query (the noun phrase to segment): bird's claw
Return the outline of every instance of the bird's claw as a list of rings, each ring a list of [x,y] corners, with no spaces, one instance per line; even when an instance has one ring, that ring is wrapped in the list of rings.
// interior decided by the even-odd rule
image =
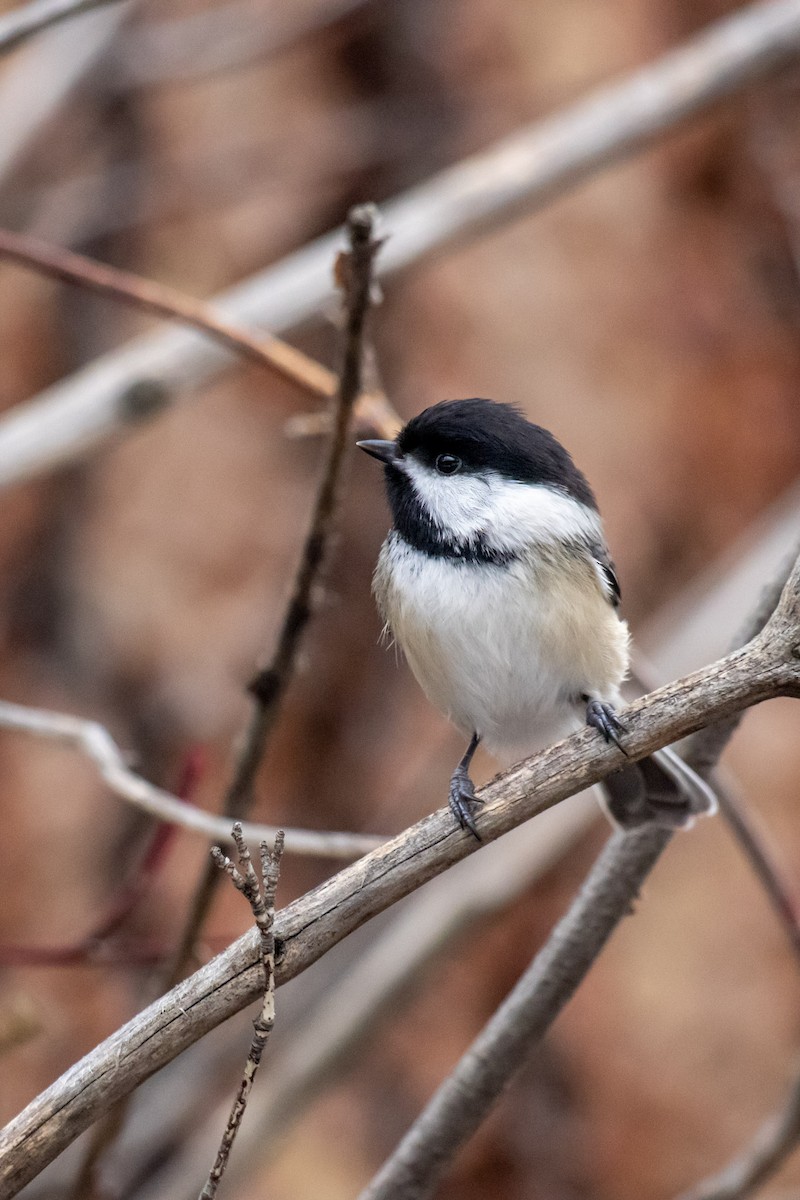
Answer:
[[[475,794],[474,784],[466,770],[457,769],[451,778],[449,792],[449,806],[460,827],[470,832],[478,842],[483,841],[474,822],[473,810],[485,802]]]
[[[589,700],[586,707],[586,723],[600,732],[607,743],[613,742],[627,758],[627,752],[619,739],[619,734],[627,732],[627,727],[621,722],[612,705],[596,700]]]

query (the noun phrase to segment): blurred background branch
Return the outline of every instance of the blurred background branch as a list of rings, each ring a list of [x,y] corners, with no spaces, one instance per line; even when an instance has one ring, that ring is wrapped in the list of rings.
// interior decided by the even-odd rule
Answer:
[[[24,40],[62,21],[79,15],[83,12],[117,0],[32,0],[32,1],[0,16],[0,53],[5,53],[14,48]]]
[[[43,242],[37,238],[0,229],[0,256],[51,276],[117,299],[153,314],[191,326],[245,359],[270,370],[315,396],[328,400],[335,398],[337,390],[336,375],[296,348],[264,332],[254,336],[220,318],[207,306],[162,285]],[[384,395],[379,393],[363,393],[356,400],[356,409],[362,425],[388,437],[393,435],[401,423]],[[119,425],[127,423],[125,405],[119,405]]]
[[[68,745],[88,756],[97,766],[102,779],[112,793],[160,821],[225,842],[230,842],[231,821],[227,816],[215,816],[181,800],[139,776],[126,765],[124,756],[105,728],[99,723],[64,714],[26,708],[7,701],[0,701],[0,727]],[[357,857],[379,845],[383,839],[367,835],[296,829],[286,829],[285,833],[286,849],[294,853],[337,858]],[[244,835],[252,843],[274,839],[277,828],[265,824],[242,822]]]
[[[465,236],[472,236],[545,202],[597,170],[627,157],[701,111],[794,59],[800,48],[800,0],[762,0],[727,18],[660,60],[586,98],[573,108],[530,127],[446,171],[382,207],[391,236],[377,273],[382,279]],[[73,459],[117,429],[116,398],[136,378],[156,377],[172,390],[186,390],[210,381],[225,363],[218,354],[189,335],[175,333],[145,337],[93,363],[90,369],[60,383],[0,421],[0,485],[6,486]],[[342,237],[338,230],[216,298],[213,305],[224,320],[266,326],[280,334],[319,314],[334,298],[329,266]]]

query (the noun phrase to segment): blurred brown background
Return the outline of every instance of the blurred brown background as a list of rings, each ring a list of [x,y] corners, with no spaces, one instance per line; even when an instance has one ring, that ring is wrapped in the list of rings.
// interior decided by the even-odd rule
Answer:
[[[516,403],[562,438],[596,487],[633,629],[683,630],[690,607],[669,609],[691,584],[698,604],[800,474],[800,73],[790,71],[734,100],[625,166],[603,174],[542,211],[411,270],[389,283],[372,324],[384,385],[404,417],[439,399],[481,394]],[[143,3],[133,6],[91,68],[0,175],[0,221],[207,297],[339,223],[353,201],[381,200],[664,50],[734,6],[708,0],[507,0],[322,0]],[[0,509],[0,695],[9,699],[94,716],[106,723],[146,776],[173,789],[189,751],[201,745],[208,758],[196,801],[216,809],[249,706],[242,687],[272,645],[324,453],[319,439],[287,440],[285,421],[315,404],[257,369],[232,368],[222,380],[73,467],[4,492]],[[776,921],[720,819],[675,840],[639,904],[549,1037],[440,1190],[455,1200],[652,1200],[669,1197],[727,1160],[781,1100],[795,1067],[800,1029],[800,973]],[[259,783],[256,818],[293,825],[392,833],[439,805],[460,742],[378,640],[369,577],[387,522],[374,463],[349,463],[344,510],[322,600]],[[506,913],[475,926],[428,969],[268,1155],[251,1145],[224,1193],[232,1198],[352,1197],[374,1171],[546,937],[607,835],[600,821]],[[6,733],[0,737],[0,943],[33,946],[71,941],[93,926],[140,853],[147,831],[76,757]],[[0,1115],[5,1120],[146,1000],[152,969],[135,961],[142,946],[166,953],[175,941],[207,849],[202,839],[183,834],[116,942],[114,965],[2,969],[0,980]],[[0,403],[8,408],[149,324],[120,306],[0,265]],[[171,1196],[157,1172],[181,1146],[183,1099],[194,1123],[232,1093],[247,1045],[243,1019],[209,1040],[217,1054],[159,1075],[131,1116],[130,1135],[103,1164],[101,1195]],[[750,714],[725,760],[791,879],[800,869],[798,710],[778,701]],[[246,907],[223,887],[203,940],[207,957],[248,925]],[[751,573],[703,658],[662,668],[669,676],[718,654],[763,582]],[[331,863],[289,858],[280,888],[283,903],[327,876]],[[21,68],[35,97],[44,70],[34,41],[3,62],[0,85]],[[335,365],[337,332],[331,322],[298,332],[298,345]],[[281,994],[278,1024],[300,1014],[324,976]],[[77,1153],[27,1193],[66,1196]],[[774,1200],[800,1189],[800,1162],[763,1189]],[[177,1121],[165,1148],[145,1117]],[[46,868],[46,905],[36,890],[36,863]],[[332,974],[350,970],[356,949],[338,956]],[[270,1088],[270,1054],[255,1090]]]

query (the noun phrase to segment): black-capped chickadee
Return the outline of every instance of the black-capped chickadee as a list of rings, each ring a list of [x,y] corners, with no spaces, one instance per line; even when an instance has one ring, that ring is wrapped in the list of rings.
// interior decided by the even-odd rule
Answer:
[[[477,800],[468,769],[479,742],[507,766],[589,724],[624,751],[620,736],[626,732],[616,713],[629,661],[629,632],[618,612],[620,589],[592,489],[557,438],[510,406],[477,398],[435,404],[408,422],[395,441],[360,441],[359,448],[383,462],[393,525],[382,547],[373,582],[379,610],[427,697],[471,740],[450,782],[449,804],[460,825],[479,838],[474,818]],[[715,811],[714,793],[673,751],[665,749],[635,764],[628,764],[605,780],[612,819],[627,827],[652,820],[685,827],[696,814]]]

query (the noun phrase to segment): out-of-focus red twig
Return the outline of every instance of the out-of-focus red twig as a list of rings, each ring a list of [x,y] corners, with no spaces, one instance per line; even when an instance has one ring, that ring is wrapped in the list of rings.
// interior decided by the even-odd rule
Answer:
[[[204,334],[234,353],[277,374],[308,392],[324,399],[332,399],[337,395],[337,375],[297,348],[262,330],[251,333],[227,321],[210,306],[164,285],[43,241],[33,236],[0,228],[0,258],[68,283],[108,296],[160,317],[178,321]],[[360,425],[393,438],[402,423],[383,392],[375,390],[361,393],[357,399],[357,414]]]
[[[38,946],[14,945],[0,946],[0,966],[11,967],[89,965],[150,965],[162,961],[168,953],[167,949],[142,944],[111,948],[107,944],[126,922],[145,895],[172,847],[178,830],[178,826],[160,823],[155,827],[142,857],[132,876],[120,889],[104,915],[91,931],[75,942],[60,946]],[[194,746],[185,754],[174,794],[185,803],[191,804],[207,764],[207,757],[203,746]]]

